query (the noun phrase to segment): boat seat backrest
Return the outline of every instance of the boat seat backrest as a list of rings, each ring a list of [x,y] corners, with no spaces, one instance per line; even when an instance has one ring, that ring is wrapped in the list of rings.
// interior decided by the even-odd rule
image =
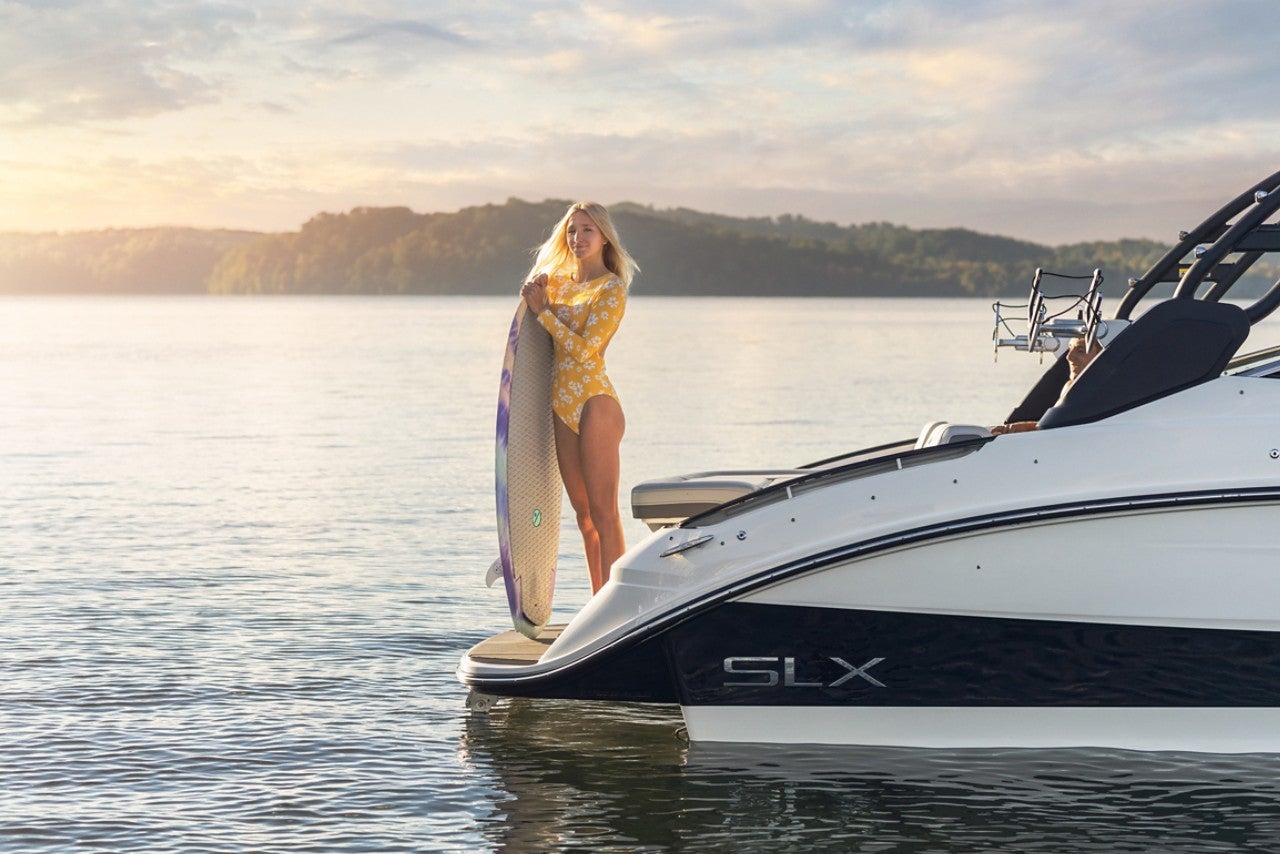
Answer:
[[[988,428],[980,425],[953,424],[945,421],[929,422],[924,427],[915,445],[916,449],[943,445],[964,439],[987,438],[993,435]]]
[[[934,433],[938,431],[948,423],[944,421],[927,422],[923,427],[913,448],[918,449],[929,446],[936,443],[936,439],[934,439]]]
[[[1248,335],[1251,326],[1244,311],[1231,304],[1189,299],[1172,299],[1152,307],[1116,337],[1077,378],[1059,404],[1049,409],[1037,424],[1042,429],[1093,422],[1218,377]]]

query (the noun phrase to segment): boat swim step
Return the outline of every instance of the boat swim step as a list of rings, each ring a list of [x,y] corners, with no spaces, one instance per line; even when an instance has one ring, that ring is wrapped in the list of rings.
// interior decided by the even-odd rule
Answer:
[[[536,664],[565,628],[565,624],[545,626],[539,633],[536,639],[530,639],[516,630],[508,630],[493,636],[472,647],[467,655],[473,661],[491,664],[522,666]]]

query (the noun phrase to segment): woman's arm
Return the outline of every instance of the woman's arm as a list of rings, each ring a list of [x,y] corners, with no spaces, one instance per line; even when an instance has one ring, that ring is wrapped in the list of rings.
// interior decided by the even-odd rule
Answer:
[[[582,334],[574,333],[549,310],[543,310],[537,315],[539,323],[548,331],[561,349],[580,363],[589,361],[601,355],[619,326],[625,311],[627,296],[627,287],[615,277],[602,287],[591,301],[588,317]]]
[[[992,426],[989,431],[994,435],[1003,435],[1013,433],[1028,432],[1038,429],[1037,422],[1031,421],[1021,421]]]

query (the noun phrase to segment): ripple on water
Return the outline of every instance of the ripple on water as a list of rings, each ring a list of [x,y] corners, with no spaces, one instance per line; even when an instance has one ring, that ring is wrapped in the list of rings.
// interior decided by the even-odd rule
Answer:
[[[504,595],[479,583],[496,552],[492,491],[494,397],[512,299],[428,300],[18,300],[5,303],[7,365],[0,375],[0,777],[0,849],[20,851],[767,851],[954,852],[1277,851],[1280,771],[1275,757],[1213,757],[1089,751],[1006,753],[689,746],[675,737],[682,720],[671,707],[505,701],[487,716],[468,716],[454,671],[462,651],[510,625]],[[1041,368],[1011,359],[991,368],[985,302],[754,300],[727,302],[636,298],[609,358],[628,405],[625,482],[715,466],[789,465],[908,435],[939,416],[969,422],[1019,399]],[[567,516],[556,614],[571,613],[586,600],[585,569]],[[688,342],[743,342],[742,329],[770,331],[751,340],[787,340],[785,360],[725,358],[724,348]],[[684,376],[716,376],[715,389],[686,388],[651,370],[652,353],[682,353]],[[933,362],[940,350],[986,372],[950,374]],[[854,394],[831,396],[830,372],[843,372]],[[831,361],[830,335],[838,335],[849,362]],[[896,375],[927,378],[904,396]]]

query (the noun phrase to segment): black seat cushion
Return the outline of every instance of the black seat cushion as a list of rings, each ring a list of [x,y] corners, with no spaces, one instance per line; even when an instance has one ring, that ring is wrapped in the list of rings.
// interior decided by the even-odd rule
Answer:
[[[1072,384],[1061,404],[1050,408],[1037,423],[1043,429],[1096,421],[1218,377],[1249,334],[1250,324],[1245,312],[1232,304],[1187,299],[1172,299],[1152,307],[1117,337]]]

